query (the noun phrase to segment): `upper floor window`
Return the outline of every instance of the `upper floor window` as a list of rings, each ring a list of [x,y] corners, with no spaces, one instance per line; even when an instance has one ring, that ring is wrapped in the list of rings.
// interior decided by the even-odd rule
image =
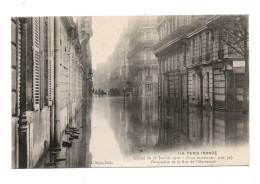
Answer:
[[[150,32],[146,32],[146,40],[151,40],[151,32],[149,31]]]
[[[176,16],[175,19],[175,28],[176,30],[179,26],[179,16]]]
[[[171,24],[168,20],[168,36],[171,32]]]
[[[170,55],[166,56],[168,57],[168,69],[170,72],[171,68],[171,56]]]
[[[179,19],[178,21],[179,23],[178,27],[180,27],[184,25],[184,16],[182,15],[183,16],[179,16],[178,20]]]
[[[172,29],[172,33],[175,29],[175,19],[177,18],[173,17],[172,18],[172,24],[171,22],[172,28],[171,26]]]
[[[89,29],[89,22],[85,22],[85,25],[86,29]]]
[[[203,55],[202,54],[202,37],[200,35],[198,39],[199,39],[199,56]]]
[[[170,59],[170,70],[173,70],[173,58],[171,54]]]
[[[195,43],[196,43],[195,39],[193,39],[192,44],[192,57],[195,57]]]
[[[191,16],[185,16],[185,25],[187,25],[191,24]]]
[[[210,52],[209,47],[209,32],[207,32],[206,35],[206,53],[209,53]]]

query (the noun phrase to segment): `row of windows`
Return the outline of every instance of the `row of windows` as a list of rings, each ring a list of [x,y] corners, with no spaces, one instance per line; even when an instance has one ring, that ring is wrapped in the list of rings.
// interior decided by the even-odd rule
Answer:
[[[196,17],[192,16],[188,16],[181,15],[177,16],[171,16],[169,20],[169,18],[162,23],[159,28],[159,39],[161,40],[172,33],[174,31],[180,27],[183,26],[191,24],[192,20],[196,19]]]
[[[167,55],[164,55],[164,57],[159,58],[160,63],[160,72],[165,72],[171,70],[176,69],[205,61],[210,61],[219,59],[219,54],[220,50],[223,50],[223,54],[227,56],[231,56],[231,53],[230,55],[232,49],[222,41],[219,35],[219,31],[212,32],[210,31],[205,31],[200,34],[192,38],[188,41],[186,45],[182,45],[182,50],[172,52]],[[234,52],[232,56],[237,55]]]
[[[141,50],[140,55],[141,60],[145,60],[143,61],[149,60],[156,59],[155,55],[154,55],[153,51],[142,51]]]
[[[181,67],[187,66],[186,65],[183,53],[179,52],[179,53],[174,54],[167,57],[162,61],[162,60],[160,61],[159,59],[159,67],[160,73],[161,73],[172,70],[177,69]]]
[[[158,40],[157,32],[156,31],[148,30],[150,31],[146,31],[141,34],[142,38],[141,37],[142,41],[151,41],[149,40],[153,41]]]

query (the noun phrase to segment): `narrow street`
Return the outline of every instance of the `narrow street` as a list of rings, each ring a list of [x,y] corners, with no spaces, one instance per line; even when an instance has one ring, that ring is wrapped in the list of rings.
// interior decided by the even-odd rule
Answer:
[[[107,167],[139,167],[174,166],[180,165],[193,167],[195,162],[199,166],[226,165],[249,165],[249,104],[248,37],[248,15],[177,15],[163,16],[118,16],[106,17],[92,16],[72,17],[11,17],[12,25],[12,157],[12,168],[64,168]],[[201,156],[216,155],[205,161],[203,157],[189,157],[195,154]],[[233,40],[230,35],[236,35]],[[216,157],[219,150],[219,158]],[[177,155],[178,159],[173,159]]]

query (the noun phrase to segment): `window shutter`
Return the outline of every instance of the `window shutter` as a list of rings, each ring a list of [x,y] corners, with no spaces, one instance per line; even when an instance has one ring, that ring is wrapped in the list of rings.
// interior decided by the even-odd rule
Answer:
[[[17,95],[18,93],[17,98],[17,117],[20,113],[20,87],[21,81],[20,79],[21,73],[20,69],[21,71],[21,24],[18,18],[17,19],[17,28],[18,26],[17,33],[17,39],[18,37],[17,43],[18,41],[17,48]]]
[[[50,107],[53,103],[54,99],[54,17],[48,17],[48,104]]]
[[[35,111],[38,110],[39,110],[40,98],[40,63],[39,46],[39,17],[34,17],[33,20],[33,106]]]

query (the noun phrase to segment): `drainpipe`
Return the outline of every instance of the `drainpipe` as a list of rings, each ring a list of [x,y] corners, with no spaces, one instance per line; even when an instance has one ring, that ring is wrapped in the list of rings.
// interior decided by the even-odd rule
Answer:
[[[21,26],[21,71],[20,82],[21,80],[20,89],[20,114],[18,122],[19,126],[18,128],[19,146],[19,160],[18,167],[21,168],[27,168],[28,164],[27,165],[28,160],[28,156],[27,133],[28,129],[27,128],[27,123],[28,125],[26,114],[26,89],[27,75],[26,73],[28,65],[27,62],[27,18],[20,18]]]
[[[54,78],[54,87],[55,85],[54,94],[54,101],[55,109],[54,118],[55,116],[54,123],[54,145],[57,149],[58,148],[60,147],[61,137],[61,132],[60,113],[59,94],[59,76],[60,58],[60,22],[59,17],[55,17],[54,20],[55,39],[54,44],[55,42],[55,57]]]

